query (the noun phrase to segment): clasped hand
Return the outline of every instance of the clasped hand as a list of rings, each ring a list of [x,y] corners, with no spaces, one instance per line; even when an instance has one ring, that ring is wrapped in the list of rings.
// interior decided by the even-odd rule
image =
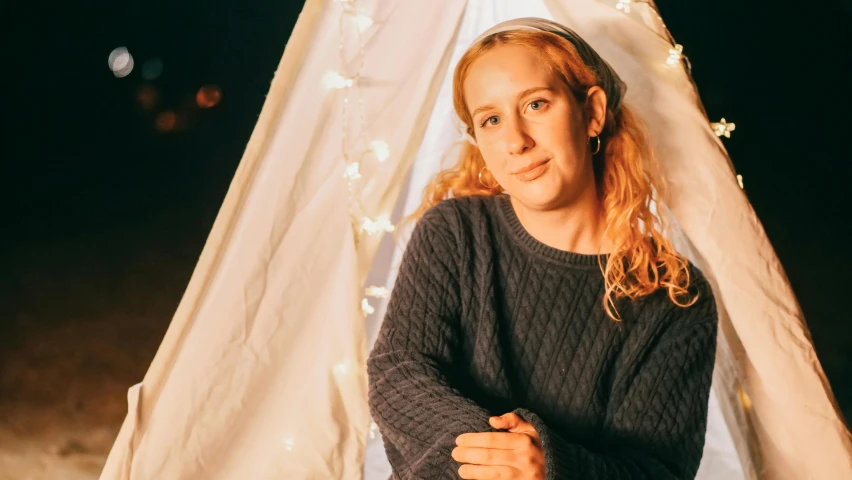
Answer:
[[[496,479],[529,480],[545,480],[544,456],[539,436],[533,426],[514,413],[509,413],[501,416],[489,418],[489,424],[496,429],[509,430],[505,432],[466,433],[458,436],[456,440],[457,447],[452,450],[452,457],[462,464],[458,471],[462,479],[492,480]]]

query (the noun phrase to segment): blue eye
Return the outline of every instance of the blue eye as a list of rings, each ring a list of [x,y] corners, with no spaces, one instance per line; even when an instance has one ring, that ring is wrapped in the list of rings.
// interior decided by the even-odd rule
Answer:
[[[544,103],[546,103],[546,100],[540,99],[539,99],[530,103],[531,108],[534,104],[540,104],[542,105],[538,108],[534,108],[533,106],[533,110],[539,110],[544,107]]]
[[[489,121],[493,119],[497,119],[497,117],[496,116],[492,116],[485,119],[485,120],[481,125],[481,127],[484,127]],[[489,123],[492,125],[496,125],[496,123],[492,122]]]

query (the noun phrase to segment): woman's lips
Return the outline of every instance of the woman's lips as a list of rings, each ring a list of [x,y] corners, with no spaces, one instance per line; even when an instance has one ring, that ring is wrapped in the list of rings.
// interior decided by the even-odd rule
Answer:
[[[515,174],[516,177],[520,180],[526,182],[532,181],[540,176],[546,171],[549,161],[548,160],[531,169]]]

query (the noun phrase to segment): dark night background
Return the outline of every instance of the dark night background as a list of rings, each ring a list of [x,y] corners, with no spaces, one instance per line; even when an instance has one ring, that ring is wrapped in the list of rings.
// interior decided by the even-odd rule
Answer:
[[[153,1],[141,3],[90,2],[62,12],[42,7],[14,21],[15,38],[4,45],[6,80],[13,84],[4,91],[3,189],[4,225],[0,246],[0,452],[12,452],[15,458],[0,453],[0,465],[18,465],[42,448],[97,473],[126,412],[126,389],[142,378],[181,297],[251,133],[302,2]],[[852,322],[844,309],[851,261],[846,246],[850,232],[849,77],[852,67],[852,1],[838,0],[802,2],[657,0],[664,20],[693,65],[693,74],[711,120],[724,117],[738,125],[731,139],[724,139],[751,202],[781,260],[809,322],[817,352],[847,419],[852,417]],[[107,55],[116,47],[127,46],[137,65],[129,76],[117,79],[107,66]],[[217,85],[223,94],[218,105],[204,110],[195,107],[195,94],[202,85]],[[165,132],[155,129],[157,115],[168,109],[186,117],[184,127]],[[162,75],[148,82],[141,77],[143,62],[154,57],[162,59]],[[148,111],[137,102],[141,87],[159,91],[159,103]]]

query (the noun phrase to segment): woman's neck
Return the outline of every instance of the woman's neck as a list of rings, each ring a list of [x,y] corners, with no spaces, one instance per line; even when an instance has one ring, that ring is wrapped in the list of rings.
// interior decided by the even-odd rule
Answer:
[[[581,197],[575,202],[565,207],[549,210],[538,210],[527,208],[510,195],[510,201],[521,224],[532,237],[546,245],[560,250],[583,254],[610,254],[613,246],[611,241],[603,236],[605,224],[602,208],[596,197],[592,196]]]

